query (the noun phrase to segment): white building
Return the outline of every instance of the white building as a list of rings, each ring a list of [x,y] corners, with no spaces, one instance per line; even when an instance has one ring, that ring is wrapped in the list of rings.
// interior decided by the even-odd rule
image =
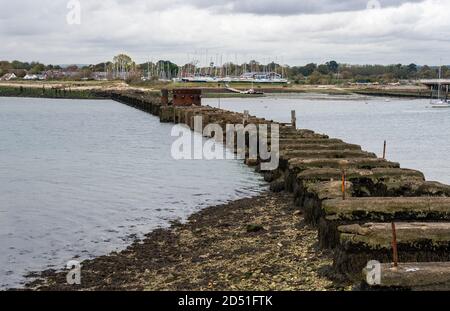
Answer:
[[[36,74],[26,74],[23,79],[26,80],[37,80],[38,78]]]
[[[17,77],[15,73],[8,73],[6,74],[0,78],[1,81],[9,81],[15,79],[17,79]]]
[[[46,80],[47,78],[48,77],[44,74],[28,74],[22,79],[27,80]]]
[[[283,78],[282,75],[275,72],[247,72],[249,73],[244,73],[240,78],[241,81],[248,81],[262,83],[288,83],[288,80]]]

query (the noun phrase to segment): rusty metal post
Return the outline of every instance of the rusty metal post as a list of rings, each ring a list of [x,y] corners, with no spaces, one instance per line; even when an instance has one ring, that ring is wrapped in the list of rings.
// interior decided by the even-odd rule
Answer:
[[[296,128],[297,127],[297,123],[296,112],[297,111],[293,110],[291,112],[291,123],[293,128]]]
[[[342,171],[342,196],[343,200],[346,200],[346,173],[344,168]]]
[[[399,259],[398,256],[398,249],[397,238],[396,227],[395,223],[392,223],[392,231],[393,237],[392,242],[393,254],[394,268],[397,268],[398,266]]]
[[[383,153],[383,158],[385,161],[386,157],[387,143],[386,139],[384,142]]]

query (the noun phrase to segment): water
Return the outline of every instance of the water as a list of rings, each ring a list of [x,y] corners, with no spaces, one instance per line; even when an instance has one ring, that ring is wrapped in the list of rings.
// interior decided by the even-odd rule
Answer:
[[[52,268],[61,268],[70,260],[76,258],[83,259],[106,254],[124,248],[136,238],[156,228],[168,226],[170,220],[183,219],[204,207],[240,198],[254,195],[263,188],[261,177],[239,161],[175,161],[170,156],[171,143],[176,139],[169,136],[173,125],[161,124],[158,118],[112,101],[97,101],[0,98],[0,289],[20,285],[26,272]]]
[[[389,160],[400,162],[402,167],[417,169],[425,173],[427,179],[450,184],[450,162],[448,158],[450,154],[450,109],[432,109],[428,99],[394,99],[354,96],[296,95],[280,95],[260,98],[241,98],[205,99],[203,103],[216,107],[220,104],[221,108],[241,112],[248,109],[251,114],[271,120],[282,122],[290,122],[291,110],[297,110],[298,127],[310,129],[357,144],[362,145],[364,149],[382,155],[383,143],[387,139],[387,156]]]

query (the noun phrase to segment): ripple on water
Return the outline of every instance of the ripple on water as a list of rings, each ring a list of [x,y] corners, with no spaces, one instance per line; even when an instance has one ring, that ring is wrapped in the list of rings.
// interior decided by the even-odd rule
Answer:
[[[157,118],[112,101],[94,101],[0,98],[0,184],[0,287],[20,286],[26,272],[62,267],[66,262],[75,258],[82,259],[102,255],[124,248],[130,243],[153,229],[168,226],[172,220],[185,220],[191,214],[206,206],[218,204],[240,197],[251,196],[259,190],[263,178],[237,161],[175,161],[170,158],[170,150],[173,139],[170,135],[171,125],[161,124]]]

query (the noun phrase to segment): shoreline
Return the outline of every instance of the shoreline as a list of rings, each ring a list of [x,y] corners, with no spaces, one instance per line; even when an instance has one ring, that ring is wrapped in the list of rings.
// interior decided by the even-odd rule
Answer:
[[[73,286],[66,284],[66,272],[49,270],[31,276],[38,278],[26,284],[24,290],[57,291],[88,290],[125,290],[129,291],[148,290],[156,291],[167,290],[205,290],[209,291],[222,290],[297,290],[310,291],[351,289],[347,284],[341,284],[329,278],[332,262],[332,254],[317,247],[317,230],[307,225],[299,209],[294,205],[293,194],[265,192],[258,196],[230,202],[226,204],[208,207],[190,216],[185,224],[173,223],[171,227],[166,229],[157,229],[145,235],[144,240],[135,242],[122,252],[116,252],[90,260],[83,261],[81,273],[82,284]]]
[[[227,91],[226,88],[207,86],[201,84],[175,85],[129,85],[122,82],[112,81],[108,83],[104,83],[67,81],[57,82],[47,81],[49,82],[7,83],[0,83],[0,97],[18,97],[57,98],[92,99],[105,97],[112,92],[126,92],[159,93],[164,88],[170,89],[182,87],[191,88],[201,88],[204,98],[253,98],[262,97],[266,94],[305,94],[314,93],[328,95],[360,95],[384,97],[415,98],[430,98],[430,91],[426,88],[415,86],[392,86],[374,87],[352,86],[320,85],[293,85],[289,87],[257,86],[256,89],[264,93],[263,95],[250,95],[238,94]],[[245,86],[236,86],[237,89],[244,90],[249,89]]]

